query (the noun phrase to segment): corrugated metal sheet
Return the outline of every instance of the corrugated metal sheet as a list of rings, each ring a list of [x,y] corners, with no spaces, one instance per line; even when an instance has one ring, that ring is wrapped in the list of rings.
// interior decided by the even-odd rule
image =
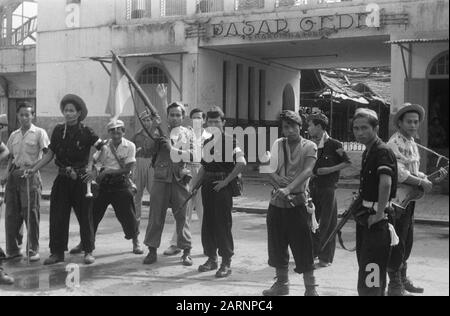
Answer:
[[[385,42],[387,44],[400,44],[419,43],[432,43],[445,42],[449,42],[449,38],[448,37],[446,38],[434,38],[426,39],[420,38],[422,39],[408,39],[396,40]]]

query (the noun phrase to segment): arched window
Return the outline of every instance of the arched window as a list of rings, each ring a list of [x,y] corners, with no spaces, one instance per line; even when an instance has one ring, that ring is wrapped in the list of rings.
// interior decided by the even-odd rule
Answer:
[[[139,84],[168,84],[169,80],[167,76],[164,71],[160,68],[155,66],[151,66],[147,68],[141,73],[141,74],[138,80]]]
[[[449,53],[448,51],[444,53],[435,58],[430,65],[428,76],[431,78],[435,78],[438,77],[440,78],[449,76]]]
[[[141,85],[144,91],[151,102],[157,109],[159,113],[165,113],[166,108],[167,104],[171,102],[171,82],[165,70],[157,65],[153,64],[146,66],[138,73],[137,78],[138,83]],[[166,90],[166,100],[162,99],[160,95],[161,89],[160,91],[162,85]],[[145,109],[143,105],[139,99],[138,104],[138,109],[141,113]]]

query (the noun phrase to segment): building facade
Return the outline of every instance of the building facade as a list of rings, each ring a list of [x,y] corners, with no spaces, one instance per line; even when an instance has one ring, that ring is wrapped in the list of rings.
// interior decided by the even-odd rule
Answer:
[[[58,103],[66,93],[77,93],[88,103],[90,114],[87,123],[101,133],[108,120],[105,110],[109,89],[109,77],[102,65],[91,58],[108,58],[113,51],[123,57],[127,66],[161,112],[165,108],[156,92],[157,85],[166,85],[170,101],[181,100],[191,108],[196,107],[206,108],[215,105],[222,106],[230,124],[249,125],[273,125],[281,109],[299,110],[301,70],[343,67],[392,67],[392,90],[391,109],[394,113],[399,104],[409,101],[426,105],[430,121],[421,129],[420,140],[426,146],[429,142],[429,126],[438,117],[446,133],[443,151],[448,150],[448,89],[444,89],[448,84],[448,23],[449,3],[445,0],[373,0],[337,1],[315,0],[89,0],[47,0],[38,2],[38,39],[36,55],[36,91],[38,122],[50,130],[60,119]],[[131,101],[125,109],[124,117],[130,134],[139,128]]]
[[[8,114],[10,128],[9,133],[19,125],[16,119],[16,106],[19,102],[24,100],[36,105],[36,45],[35,45],[37,26],[37,15],[36,17],[37,4],[32,1],[5,0],[0,2],[0,114]],[[4,141],[8,136],[8,131],[1,136]]]

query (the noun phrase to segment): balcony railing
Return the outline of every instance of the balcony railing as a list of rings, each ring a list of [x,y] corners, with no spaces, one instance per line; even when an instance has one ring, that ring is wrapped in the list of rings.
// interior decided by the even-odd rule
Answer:
[[[2,32],[0,39],[0,47],[7,46],[15,46],[34,43],[36,42],[37,20],[36,16],[29,18],[24,22],[24,24],[12,30],[9,38],[7,37],[5,32]]]
[[[126,11],[127,9],[126,16],[128,20],[133,19],[138,19],[142,18],[151,17],[151,4],[152,0],[127,0]]]
[[[260,9],[264,8],[265,4],[265,1],[263,0],[235,0],[235,8],[237,11],[244,10]]]
[[[182,16],[187,14],[187,1],[185,0],[161,0],[161,16],[164,17],[178,16]]]
[[[217,12],[224,11],[224,1],[228,1],[226,0],[197,0],[197,7],[196,12],[198,13],[202,13]]]
[[[354,0],[276,0],[275,2],[262,0],[122,0],[126,2],[126,20],[149,18],[170,17],[183,16],[196,13],[197,14],[235,10],[236,11],[265,9],[273,9],[273,2],[276,8],[318,4],[332,3],[348,1]]]

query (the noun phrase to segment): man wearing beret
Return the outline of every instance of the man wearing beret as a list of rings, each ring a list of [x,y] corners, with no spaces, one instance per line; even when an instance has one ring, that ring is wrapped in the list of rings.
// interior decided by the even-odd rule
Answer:
[[[394,133],[388,143],[388,145],[394,152],[397,160],[399,176],[398,180],[399,184],[404,184],[421,187],[427,193],[432,192],[433,184],[424,173],[420,172],[420,156],[417,144],[414,139],[417,135],[421,124],[425,118],[425,110],[422,106],[414,104],[406,103],[397,111],[394,117],[394,123],[398,131]],[[406,212],[399,218],[395,219],[395,229],[400,239],[400,244],[393,248],[388,268],[388,273],[390,280],[388,291],[388,296],[404,296],[406,292],[413,293],[423,293],[424,289],[414,285],[407,276],[407,261],[410,256],[413,244],[414,234],[414,220],[415,202],[410,202],[406,208]],[[439,182],[445,179],[447,175],[446,170],[441,170],[441,175],[435,182]]]
[[[112,205],[113,208],[125,234],[125,239],[137,242],[139,233],[136,215],[132,185],[129,179],[136,162],[136,147],[132,142],[124,138],[125,128],[123,121],[119,120],[113,120],[107,126],[110,139],[103,148],[94,155],[94,159],[96,163],[96,169],[101,170],[95,179],[99,186],[98,196],[95,197],[93,206],[94,220],[94,232],[96,233],[99,225],[104,216],[108,206]]]
[[[280,296],[289,294],[289,248],[291,249],[296,265],[295,272],[303,276],[304,284],[306,289],[305,296],[318,296],[316,280],[314,274],[314,265],[312,231],[309,222],[309,216],[306,205],[306,192],[309,180],[312,175],[317,158],[317,146],[312,142],[301,137],[302,121],[300,115],[291,111],[284,111],[279,117],[284,138],[280,138],[274,143],[271,154],[271,159],[277,160],[276,168],[270,176],[271,182],[274,187],[267,216],[269,260],[269,265],[276,269],[276,281],[271,288],[263,292],[263,296]]]
[[[317,113],[309,116],[307,119],[308,125],[308,132],[312,139],[318,146],[318,158],[314,168],[314,174],[310,183],[311,195],[316,208],[316,216],[319,223],[319,231],[314,234],[314,250],[315,254],[319,259],[318,267],[329,267],[333,262],[336,244],[335,240],[331,241],[322,252],[321,250],[322,246],[337,225],[337,201],[335,193],[337,184],[340,176],[340,171],[348,167],[351,163],[349,158],[343,148],[342,143],[330,137],[326,131],[328,127],[329,123],[328,117],[321,113]]]
[[[53,184],[50,200],[50,256],[43,265],[51,265],[64,262],[68,244],[70,220],[70,215],[73,208],[80,225],[81,242],[85,255],[84,260],[85,264],[93,264],[96,260],[92,255],[94,248],[94,230],[92,206],[92,198],[86,197],[88,179],[93,177],[93,171],[86,171],[91,155],[91,147],[100,150],[104,144],[92,129],[82,123],[87,116],[88,112],[86,105],[81,98],[72,94],[64,96],[60,104],[60,108],[64,116],[65,122],[56,126],[51,137],[49,152],[32,168],[26,171],[30,177],[54,159],[58,169],[58,175]]]

